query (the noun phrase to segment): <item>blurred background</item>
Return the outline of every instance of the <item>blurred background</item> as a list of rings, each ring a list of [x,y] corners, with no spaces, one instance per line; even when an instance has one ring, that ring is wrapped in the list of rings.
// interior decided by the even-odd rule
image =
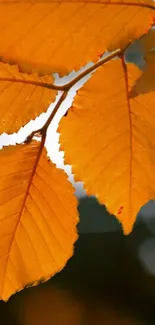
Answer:
[[[60,168],[64,169],[75,188],[75,194],[79,201],[78,209],[80,216],[80,222],[78,226],[79,238],[76,243],[74,256],[68,262],[65,268],[46,283],[33,288],[28,288],[23,291],[12,296],[7,303],[0,301],[0,324],[22,325],[82,325],[101,324],[106,325],[155,324],[155,314],[154,310],[155,298],[155,201],[150,201],[139,210],[133,232],[128,236],[123,235],[121,226],[114,216],[110,215],[104,205],[100,205],[94,195],[88,197],[84,191],[82,182],[75,182],[71,167],[63,162],[63,152],[59,150],[59,135],[56,131],[60,120],[70,107],[77,90],[92,76],[89,74],[69,90],[68,96],[61,106],[59,111],[53,120],[48,130],[46,145],[51,160]],[[35,120],[30,122],[16,134],[10,135],[4,134],[0,135],[0,146],[19,143],[23,142],[29,133],[43,125],[52,111],[61,94],[59,91],[55,102],[49,108],[47,112],[42,114]],[[138,40],[128,48],[125,55],[126,61],[136,63],[142,70],[145,66],[141,44]],[[63,84],[69,81],[94,62],[91,62],[77,72],[73,71],[67,76],[59,78],[58,74],[54,74],[56,84]]]

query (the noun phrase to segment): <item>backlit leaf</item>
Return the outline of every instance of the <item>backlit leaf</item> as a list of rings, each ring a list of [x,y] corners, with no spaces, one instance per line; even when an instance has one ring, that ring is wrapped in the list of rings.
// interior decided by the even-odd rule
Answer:
[[[155,65],[150,64],[143,70],[145,71],[140,71],[137,73],[136,69],[131,72],[135,75],[133,79],[134,80],[130,94],[130,97],[135,97],[141,94],[147,94],[148,92],[150,93],[149,98],[149,99],[153,100],[155,88]],[[153,110],[153,105],[152,108]]]
[[[64,1],[36,0],[27,1],[21,0],[0,0],[0,57],[3,62],[19,64],[20,71],[30,73],[35,70],[41,75],[57,72],[62,75],[66,74],[74,69],[76,70],[83,66],[89,61],[98,61],[98,53],[102,53],[106,50],[110,50],[124,47],[147,32],[152,25],[155,17],[155,6],[153,0],[123,0],[119,1],[115,0],[79,0]]]
[[[154,64],[155,62],[155,54],[154,50],[152,54],[153,47],[154,49],[155,47],[155,28],[152,28],[148,33],[148,34],[142,37],[139,41],[141,47],[143,52],[144,57],[147,63],[152,63],[154,59]]]
[[[91,79],[78,91],[72,106],[66,116],[60,122],[58,129],[60,133],[60,150],[65,151],[65,163],[71,164],[75,179],[84,181],[84,187],[88,195],[96,195],[101,204],[105,204],[110,213],[114,214],[121,223],[125,234],[130,234],[138,212],[141,207],[150,200],[155,198],[155,183],[153,175],[155,175],[155,116],[154,111],[155,103],[153,91],[145,94],[139,91],[136,97],[131,96],[132,92],[131,89],[142,72],[133,64],[126,66],[123,60],[119,59],[107,63],[99,68],[93,75]]]
[[[149,52],[145,57],[146,62],[151,66],[153,66],[153,67],[155,71],[155,50],[153,50]]]
[[[10,146],[5,148],[0,151],[0,295],[1,299],[6,300],[14,293],[21,290],[24,286],[30,283],[34,285],[42,278],[44,282],[64,267],[67,261],[73,255],[73,245],[77,238],[76,225],[78,221],[77,204],[77,200],[74,195],[74,188],[68,180],[65,172],[57,168],[48,158],[46,154],[46,150],[41,151],[40,142],[33,141],[29,144]]]
[[[135,97],[139,93],[143,93],[152,92],[155,88],[155,30],[153,27],[149,32],[148,34],[141,38],[138,42],[138,46],[140,47],[141,51],[142,54],[146,63],[142,70],[142,71],[136,79],[135,77],[135,83],[132,90],[132,95],[130,96]]]
[[[51,103],[55,100],[57,92],[56,90],[46,88],[45,86],[53,83],[53,76],[47,76],[39,77],[37,73],[29,75],[25,73],[20,73],[16,65],[11,65],[4,63],[0,63],[0,133],[6,132],[8,134],[16,132],[23,126],[27,123],[32,119],[36,118],[41,113],[46,111]]]

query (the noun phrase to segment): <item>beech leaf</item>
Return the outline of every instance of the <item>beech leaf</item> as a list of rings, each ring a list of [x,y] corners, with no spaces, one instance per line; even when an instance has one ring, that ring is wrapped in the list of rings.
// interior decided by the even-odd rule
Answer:
[[[84,66],[88,61],[98,61],[98,53],[103,53],[107,50],[113,50],[119,48],[124,49],[127,45],[140,37],[148,31],[154,23],[155,13],[155,5],[153,0],[134,0],[130,1],[124,0],[119,1],[113,0],[83,0],[78,1],[73,0],[69,1],[65,0],[60,1],[40,0],[23,1],[19,0],[0,0],[0,57],[3,62],[18,64],[21,72],[31,73],[37,71],[40,75],[49,74],[56,72],[62,75],[69,73],[73,70],[77,70]]]
[[[46,88],[46,85],[53,84],[53,77],[48,75],[40,77],[35,73],[29,75],[25,73],[20,73],[17,65],[11,65],[4,63],[0,62],[0,133],[5,132],[9,134],[16,132],[23,126],[31,120],[35,118],[43,112],[47,110],[51,102],[55,101],[56,96],[57,92],[56,90]]]
[[[115,215],[122,224],[123,228],[125,234],[130,234],[140,208],[150,200],[155,198],[155,182],[152,175],[155,175],[155,136],[154,91],[144,94],[139,90],[136,97],[131,96],[133,86],[142,72],[133,64],[126,65],[123,59],[118,59],[107,63],[103,66],[101,66],[77,93],[72,106],[69,110],[67,116],[62,118],[57,131],[60,133],[60,149],[65,152],[64,163],[72,165],[72,170],[76,180],[84,182],[84,187],[88,195],[96,195],[101,204],[105,204],[110,213]]]
[[[14,292],[22,290],[28,284],[36,285],[39,280],[46,281],[57,272],[61,270],[73,253],[73,245],[77,239],[76,226],[78,222],[77,200],[74,194],[74,188],[68,180],[65,172],[59,169],[51,162],[47,156],[45,147],[42,152],[40,142],[33,141],[29,144],[24,144],[6,147],[0,150],[0,252],[0,298],[6,301]]]

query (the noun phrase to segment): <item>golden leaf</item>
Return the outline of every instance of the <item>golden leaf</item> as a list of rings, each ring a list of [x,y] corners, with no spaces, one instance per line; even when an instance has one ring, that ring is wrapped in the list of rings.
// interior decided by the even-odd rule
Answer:
[[[142,37],[139,41],[139,43],[141,47],[143,52],[144,58],[148,64],[153,63],[153,61],[155,62],[154,56],[155,58],[155,54],[154,50],[152,53],[153,48],[155,48],[155,28],[152,28],[148,33],[148,34]]]
[[[53,83],[53,76],[45,76],[39,77],[37,73],[29,75],[25,73],[19,73],[18,66],[14,65],[12,66],[8,64],[0,62],[0,133],[6,132],[8,134],[16,132],[23,126],[31,120],[35,118],[40,114],[48,109],[49,105],[56,99],[57,90],[49,89],[45,86]]]
[[[64,267],[67,261],[73,255],[73,245],[77,238],[76,226],[78,221],[77,204],[77,200],[73,195],[74,189],[70,182],[68,181],[64,171],[57,169],[55,165],[50,162],[46,154],[46,150],[42,148],[39,142],[33,141],[29,144],[10,146],[5,148],[0,151],[0,295],[1,299],[6,300],[14,293],[21,290],[24,286],[30,283],[36,284],[42,278],[44,282]]]
[[[145,34],[152,25],[155,17],[155,5],[153,0],[134,0],[130,1],[124,0],[119,1],[115,0],[86,0],[78,1],[73,0],[69,1],[31,0],[30,2],[22,0],[0,0],[0,57],[3,62],[18,64],[21,72],[29,73],[36,71],[41,75],[57,72],[62,75],[69,73],[73,69],[77,70],[89,61],[99,61],[98,53],[114,49],[126,47],[131,42]]]
[[[72,169],[75,176],[75,180],[83,180],[87,194],[96,195],[101,204],[105,204],[110,213],[115,215],[122,224],[125,235],[131,232],[138,210],[148,201],[155,198],[155,182],[153,176],[155,173],[155,136],[154,91],[144,94],[139,90],[136,97],[130,96],[132,87],[141,74],[139,68],[132,64],[125,65],[124,60],[118,59],[107,63],[103,66],[99,67],[90,80],[78,91],[73,103],[66,117],[61,119],[58,129],[60,133],[60,150],[65,151],[65,163],[72,165]]]

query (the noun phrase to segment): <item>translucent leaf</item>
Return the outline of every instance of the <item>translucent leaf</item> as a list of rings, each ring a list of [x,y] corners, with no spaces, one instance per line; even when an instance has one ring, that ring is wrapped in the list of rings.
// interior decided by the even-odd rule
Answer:
[[[48,159],[45,148],[41,153],[40,142],[33,141],[29,144],[6,147],[0,151],[0,295],[1,299],[6,300],[14,293],[21,290],[24,286],[30,283],[35,286],[41,278],[44,282],[64,267],[67,261],[73,255],[73,245],[77,238],[76,225],[78,221],[77,204],[77,200],[74,195],[74,189],[71,184],[67,179],[67,175],[63,171],[59,169]]]
[[[139,41],[139,43],[142,49],[144,57],[147,63],[152,63],[153,61],[153,57],[154,59],[154,63],[155,61],[155,54],[154,50],[152,53],[152,51],[155,47],[155,28],[152,28],[147,35],[143,36]]]
[[[130,43],[146,33],[153,23],[155,16],[154,10],[155,6],[153,0],[134,0],[130,1],[124,0],[119,1],[113,0],[86,0],[78,1],[73,0],[53,1],[47,0],[43,1],[39,0],[24,1],[18,0],[0,0],[0,57],[3,62],[19,64],[20,71],[30,73],[36,70],[41,75],[57,72],[62,75],[69,73],[72,69],[77,70],[89,61],[98,61],[98,53],[119,48],[124,48]]]
[[[62,118],[57,131],[60,132],[60,150],[65,151],[65,163],[72,165],[72,169],[75,176],[75,180],[82,180],[84,183],[84,187],[88,195],[96,195],[101,204],[105,204],[110,213],[115,215],[122,224],[123,228],[125,234],[130,234],[138,212],[141,207],[150,200],[155,198],[155,182],[153,176],[155,173],[155,136],[154,91],[143,95],[140,91],[135,98],[134,96],[129,97],[133,85],[142,72],[133,64],[129,64],[128,69],[123,60],[119,59],[107,63],[99,68],[81,89],[77,93],[72,106],[69,110],[67,116]]]
[[[20,73],[16,65],[11,65],[4,63],[0,63],[0,133],[6,132],[8,134],[16,132],[23,126],[27,123],[32,119],[36,118],[41,113],[46,111],[51,103],[55,100],[57,92],[56,90],[46,88],[45,86],[53,83],[53,76],[47,76],[39,77],[37,73],[29,75],[25,73]]]

